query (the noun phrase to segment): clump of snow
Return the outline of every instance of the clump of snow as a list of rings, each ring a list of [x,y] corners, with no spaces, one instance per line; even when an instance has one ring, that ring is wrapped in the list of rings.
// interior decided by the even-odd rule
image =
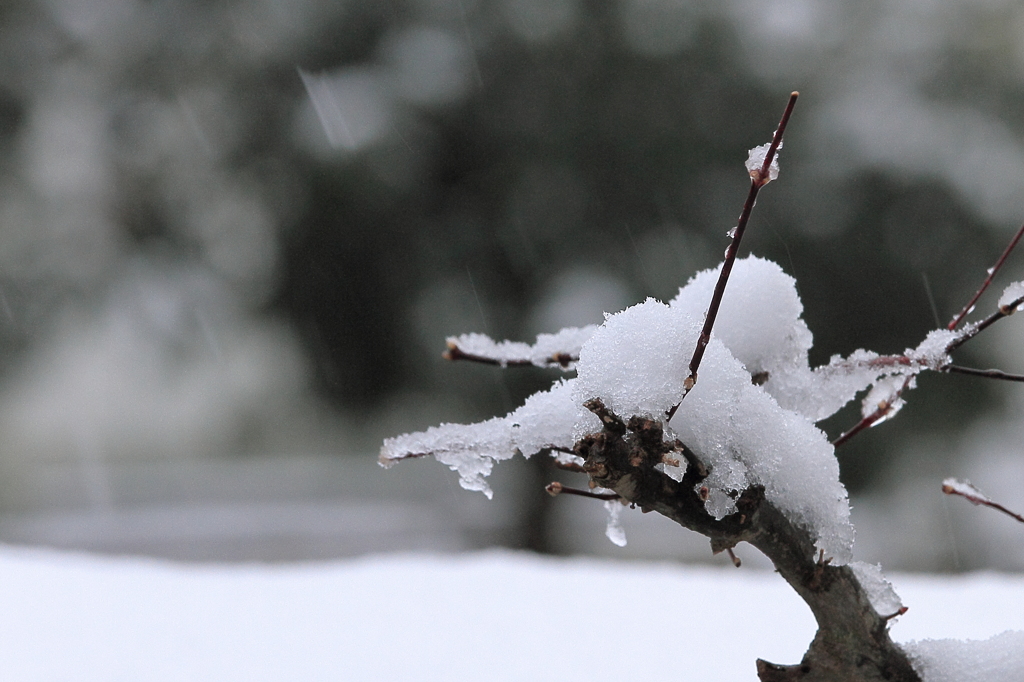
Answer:
[[[879,356],[873,352],[858,350],[845,359],[835,355],[829,364],[812,370],[808,362],[808,352],[813,344],[813,336],[802,318],[803,306],[796,289],[796,282],[774,262],[752,256],[736,261],[716,320],[714,334],[745,367],[751,376],[760,376],[765,379],[764,388],[784,408],[798,412],[814,422],[829,417],[880,378],[888,374],[911,371],[912,365],[874,365]],[[697,319],[702,319],[719,277],[721,266],[697,273],[670,304],[684,310]],[[942,341],[954,339],[955,333],[941,330],[928,336],[930,340],[914,351],[922,362],[935,353],[935,345],[939,344],[943,353],[946,346]]]
[[[426,431],[407,434],[384,440],[379,459],[381,465],[387,467],[402,459],[429,455],[459,474],[462,487],[483,492],[490,499],[494,494],[484,479],[492,472],[493,462],[510,458],[515,452],[510,435],[510,421],[508,417],[496,418],[470,425],[448,423],[430,428]]]
[[[1024,281],[1019,281],[1011,284],[1005,288],[998,302],[998,306],[1001,312],[1005,315],[1011,314],[1017,310],[1024,308],[1024,302],[1018,303],[1015,307],[1013,304],[1024,299]]]
[[[574,398],[578,405],[592,398],[600,398],[609,409],[622,417],[641,416],[663,420],[666,411],[679,401],[684,393],[684,381],[688,374],[687,366],[700,328],[696,320],[679,309],[650,298],[608,318],[581,350],[577,370],[578,377],[574,387]],[[576,429],[577,437],[587,433],[587,425]]]
[[[904,609],[904,605],[891,583],[884,577],[880,565],[867,563],[859,561],[850,562],[850,567],[853,571],[859,583],[865,591],[872,606],[878,614],[884,617],[900,613]]]
[[[572,380],[556,382],[550,390],[531,395],[521,407],[504,417],[498,417],[475,424],[443,424],[423,432],[412,433],[385,440],[379,458],[385,468],[402,459],[430,455],[460,474],[460,485],[467,489],[481,491],[489,498],[494,494],[484,479],[491,473],[494,462],[509,459],[517,453],[529,456],[543,449],[554,447],[569,449],[574,445],[573,430],[577,424],[586,424],[590,432],[601,429],[599,420],[572,401]]]
[[[901,395],[905,388],[912,388],[913,378],[908,384],[906,379],[901,376],[897,376],[884,378],[875,383],[863,399],[861,410],[862,416],[866,418],[877,412],[882,415],[873,422],[872,426],[877,425],[891,418],[902,409],[905,403]]]
[[[876,353],[859,349],[845,359],[837,355],[832,357],[829,364],[813,369],[806,365],[793,367],[787,371],[772,373],[764,387],[784,407],[795,411],[816,422],[831,416],[890,369],[873,367],[872,363],[879,357]]]
[[[793,521],[811,530],[818,547],[838,565],[847,563],[852,557],[854,531],[850,520],[847,492],[839,480],[839,471],[833,448],[822,431],[802,415],[783,408],[762,388],[752,384],[743,366],[719,340],[713,338],[705,354],[697,384],[682,403],[670,423],[676,433],[712,470],[703,483],[709,490],[707,509],[718,518],[736,511],[734,496],[754,483],[764,485],[767,499],[784,511]]]
[[[752,178],[756,178],[760,173],[771,143],[766,143],[750,150],[745,165],[748,172]],[[783,146],[781,140],[770,165],[768,182],[776,180],[779,173],[779,152]]]
[[[960,495],[976,505],[982,505],[991,503],[990,499],[976,487],[968,481],[964,481],[954,478],[946,478],[942,484],[943,493]]]
[[[620,547],[626,546],[627,542],[624,530],[621,524],[621,515],[623,508],[622,502],[616,500],[608,500],[604,502],[604,506],[608,514],[608,520],[605,534],[612,543]]]
[[[942,329],[932,330],[917,348],[906,349],[902,360],[880,357],[876,353],[860,349],[845,359],[838,355],[831,358],[830,363],[812,370],[803,362],[784,367],[770,374],[765,387],[784,407],[797,411],[814,421],[819,421],[832,415],[862,391],[873,386],[872,390],[862,403],[865,416],[875,411],[884,399],[890,407],[886,418],[893,417],[905,403],[897,394],[906,378],[917,374],[924,369],[938,369],[951,361],[946,349],[963,331],[958,332]]]
[[[942,328],[931,331],[921,343],[914,349],[907,349],[905,355],[913,362],[920,366],[935,369],[947,364],[952,361],[946,349],[957,339],[959,332]]]
[[[577,377],[536,395],[509,416],[469,426],[448,425],[386,441],[381,456],[382,463],[429,453],[459,472],[464,487],[491,493],[483,480],[497,460],[550,448],[569,448],[581,437],[601,429],[600,421],[581,405],[596,397],[624,420],[636,415],[662,421],[673,406],[679,405],[665,436],[685,442],[710,469],[706,507],[717,519],[734,512],[736,495],[753,485],[763,485],[768,499],[813,534],[816,543],[837,565],[851,561],[853,537],[847,494],[839,479],[833,447],[814,423],[831,415],[862,391],[874,386],[863,404],[868,415],[884,404],[890,417],[903,404],[899,393],[921,369],[937,369],[949,361],[946,350],[958,333],[938,329],[903,357],[882,357],[862,349],[813,370],[807,360],[813,337],[802,318],[803,308],[793,279],[776,264],[754,256],[736,261],[695,386],[687,395],[684,388],[689,362],[722,266],[696,274],[669,304],[651,299],[607,317],[601,327],[564,330],[556,335],[541,335],[535,344],[496,343],[484,335],[466,335],[449,340],[464,352],[508,362],[527,358],[535,364],[551,365],[551,354],[578,351]],[[665,474],[681,479],[684,469],[658,465]]]
[[[910,658],[915,669],[925,682],[1018,682],[1024,678],[1024,632],[1008,631],[986,640],[924,640],[901,645]]]
[[[582,423],[591,432],[600,430],[600,420],[573,401],[573,390],[574,380],[559,380],[549,391],[536,393],[526,399],[523,405],[509,415],[512,443],[517,450],[528,457],[545,448],[556,447],[571,449],[575,442],[572,436],[573,428]]]
[[[486,335],[478,333],[465,334],[447,339],[448,347],[456,347],[465,354],[491,359],[503,364],[526,361],[540,367],[561,366],[567,369],[572,368],[572,363],[562,363],[557,359],[563,356],[578,356],[581,347],[597,329],[597,325],[589,325],[581,328],[570,327],[553,334],[539,334],[534,344],[508,341],[497,342]]]
[[[582,467],[585,462],[583,458],[571,453],[563,451],[553,451],[552,456],[559,465],[571,467],[572,466]]]
[[[813,531],[819,549],[824,549],[837,565],[852,559],[853,529],[850,523],[847,492],[838,479],[838,466],[828,438],[804,416],[781,407],[771,394],[752,383],[752,372],[786,373],[807,365],[806,355],[812,338],[801,318],[802,308],[793,281],[775,264],[755,257],[737,261],[715,328],[698,373],[698,380],[668,425],[710,467],[710,475],[701,483],[708,488],[707,510],[718,519],[736,511],[735,497],[753,484],[764,485],[766,497],[798,523]],[[620,416],[640,415],[657,419],[680,400],[688,370],[688,362],[700,330],[700,320],[718,275],[711,269],[696,276],[669,305],[651,299],[608,318],[581,351],[574,397],[578,404],[597,397]]]
[[[715,323],[714,333],[744,365],[751,375],[767,371],[770,375],[791,370],[799,365],[807,367],[807,353],[813,342],[813,336],[802,318],[803,306],[797,293],[795,280],[773,262],[752,256],[736,261]],[[710,301],[721,270],[720,266],[695,274],[671,302],[671,307],[680,309],[701,321]]]

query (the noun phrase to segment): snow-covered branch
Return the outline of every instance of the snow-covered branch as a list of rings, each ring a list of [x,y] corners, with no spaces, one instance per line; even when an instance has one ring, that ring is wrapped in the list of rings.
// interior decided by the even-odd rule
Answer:
[[[578,359],[580,349],[596,329],[597,325],[589,325],[582,328],[566,328],[554,334],[539,334],[534,344],[508,341],[497,342],[484,334],[472,333],[448,338],[446,342],[447,348],[442,357],[449,360],[465,360],[504,367],[522,366],[559,367],[565,370],[573,369]]]
[[[943,481],[942,490],[945,494],[960,496],[966,499],[974,505],[985,506],[995,509],[1024,524],[1024,516],[1012,511],[1000,504],[991,500],[986,496],[977,488],[968,481],[963,481],[953,478],[948,478]]]
[[[496,462],[516,456],[551,455],[562,468],[589,476],[590,491],[553,482],[547,491],[602,499],[610,515],[608,536],[619,545],[626,541],[616,523],[624,504],[659,513],[709,538],[714,552],[727,551],[743,540],[761,550],[813,611],[820,628],[801,664],[792,667],[758,662],[761,680],[920,680],[907,655],[888,638],[887,623],[905,609],[877,568],[855,562],[848,495],[840,480],[834,448],[869,427],[891,418],[899,411],[918,374],[925,371],[993,374],[991,370],[969,371],[952,364],[951,354],[980,332],[1024,306],[1024,282],[1008,286],[989,318],[960,327],[965,313],[900,355],[882,355],[862,349],[813,369],[807,359],[813,341],[793,279],[776,264],[756,257],[735,258],[758,189],[778,176],[777,151],[797,93],[793,95],[771,144],[753,150],[747,166],[753,183],[724,262],[691,278],[669,303],[650,299],[607,317],[602,325],[539,336],[534,344],[499,342],[475,333],[449,339],[446,357],[506,366],[529,365],[575,369],[577,377],[560,379],[507,415],[471,425],[447,424],[385,440],[379,458],[386,467],[401,459],[430,455],[459,473],[462,486],[492,494],[485,480]],[[862,394],[862,421],[831,443],[817,424]],[[1020,232],[999,261],[1000,266],[1020,236]]]

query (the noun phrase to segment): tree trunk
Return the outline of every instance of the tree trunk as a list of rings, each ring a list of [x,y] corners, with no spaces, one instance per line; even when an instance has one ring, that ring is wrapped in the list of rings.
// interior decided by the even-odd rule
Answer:
[[[720,552],[744,540],[762,551],[810,608],[818,624],[817,634],[799,665],[781,666],[758,660],[757,669],[761,681],[792,680],[832,682],[887,680],[893,682],[921,682],[904,652],[889,638],[888,619],[876,612],[852,570],[846,566],[831,566],[822,556],[817,557],[810,532],[793,524],[782,512],[765,499],[763,487],[753,486],[737,498],[737,512],[718,521],[708,514],[698,490],[707,470],[683,444],[665,444],[660,422],[633,417],[627,426],[597,400],[586,404],[605,424],[603,431],[585,437],[576,444],[574,452],[585,460],[584,468],[596,485],[613,490],[625,501],[646,511],[654,511],[710,538],[713,551]],[[686,457],[689,464],[683,480],[679,483],[653,468],[670,452]]]

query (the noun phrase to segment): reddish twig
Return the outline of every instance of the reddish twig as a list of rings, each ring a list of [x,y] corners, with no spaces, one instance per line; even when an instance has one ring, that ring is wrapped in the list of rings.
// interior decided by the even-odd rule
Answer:
[[[774,134],[761,168],[751,171],[751,186],[736,226],[732,232],[732,241],[726,251],[719,278],[706,314],[705,321],[689,365],[690,374],[685,381],[683,399],[696,383],[698,370],[710,338],[732,268],[737,256],[739,246],[760,189],[770,181],[770,168],[780,145],[787,125],[799,94],[792,92],[777,129]],[[681,403],[677,403],[667,413],[667,418],[671,419]]]
[[[891,614],[882,616],[882,620],[887,622],[897,617],[905,614],[910,608],[906,606],[901,606],[897,611]]]
[[[984,370],[953,365],[948,365],[942,368],[942,372],[955,373],[994,379],[1018,382],[1024,382],[1024,375],[1011,374],[995,369]]]
[[[1011,511],[1002,505],[991,500],[973,485],[966,481],[962,481],[952,478],[948,478],[943,481],[942,490],[945,494],[956,495],[963,497],[975,505],[986,506],[997,510],[1009,516],[1024,524],[1024,516]]]
[[[854,437],[862,431],[874,425],[887,416],[892,410],[895,403],[899,400],[903,393],[910,385],[916,375],[910,375],[904,380],[903,384],[896,392],[892,399],[884,401],[880,404],[875,411],[864,417],[855,425],[832,441],[832,445],[837,448]]]
[[[996,322],[1014,313],[1018,307],[1024,303],[1024,296],[1004,306],[980,322],[965,327],[945,349],[947,355],[958,349],[965,343]],[[926,368],[942,372],[963,374],[1007,381],[1024,382],[1024,375],[1011,374],[995,369],[985,370],[970,368],[949,364],[938,367],[925,365]],[[887,403],[871,414],[863,418],[853,427],[839,436],[832,442],[833,446],[838,447],[877,422],[887,414],[891,408],[891,403]],[[915,360],[905,355],[878,356],[866,362],[866,366],[874,368],[914,364]],[[897,399],[909,385],[911,375],[896,395]],[[1010,245],[1016,244],[1016,238]]]
[[[960,335],[947,347],[946,352],[951,353],[962,345],[999,320],[1009,316],[1015,311],[1017,307],[1024,303],[1024,296],[1001,308],[980,322],[966,327]]]
[[[970,313],[977,301],[990,285],[994,277],[1018,243],[1024,235],[1024,224],[1018,230],[1002,254],[993,267],[989,269],[988,274],[982,285],[975,294],[959,313],[953,318],[947,326],[947,329],[954,330],[969,313]]]
[[[562,494],[567,494],[606,501],[615,500],[619,500],[622,498],[616,493],[597,493],[587,490],[579,489],[566,486],[558,482],[553,482],[544,488],[550,495],[555,496]]]

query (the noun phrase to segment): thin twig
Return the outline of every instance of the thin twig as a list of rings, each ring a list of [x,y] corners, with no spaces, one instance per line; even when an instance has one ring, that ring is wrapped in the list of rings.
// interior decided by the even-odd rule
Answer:
[[[446,351],[441,355],[444,359],[452,361],[464,360],[484,364],[495,365],[505,367],[513,367],[536,366],[532,360],[523,358],[502,360],[496,358],[468,353],[464,351],[455,343],[449,341]],[[578,357],[568,353],[556,353],[546,360],[548,367],[557,365],[565,368],[578,361]]]
[[[995,369],[984,370],[953,365],[946,365],[941,371],[1002,380],[1018,382],[1024,382],[1024,375],[1011,374]]]
[[[975,304],[991,283],[994,277],[1018,243],[1024,235],[1024,224],[1018,230],[1002,254],[993,267],[989,270],[986,278],[981,286],[975,294],[959,313],[951,321],[946,328],[953,331],[972,309]]]
[[[845,443],[864,430],[874,425],[889,414],[892,410],[894,405],[901,397],[903,392],[909,387],[915,376],[910,374],[905,380],[903,384],[896,392],[892,399],[884,401],[879,405],[875,411],[865,416],[855,425],[832,441],[833,448],[837,448]]]
[[[975,505],[987,506],[1008,515],[1020,522],[1024,524],[1024,516],[1011,511],[1002,505],[991,500],[973,485],[966,481],[961,481],[950,477],[943,481],[942,490],[945,494],[956,495],[963,497]]]
[[[889,621],[897,617],[905,614],[910,608],[906,606],[901,606],[897,611],[891,614],[886,615],[882,616],[882,621]]]
[[[782,140],[785,130],[799,94],[792,92],[777,129],[774,134],[761,168],[751,172],[751,185],[737,224],[732,233],[732,241],[726,251],[719,278],[705,317],[705,321],[689,365],[690,374],[685,381],[683,399],[697,382],[697,373],[712,332],[730,274],[738,252],[739,246],[760,189],[770,181],[770,168]],[[677,403],[667,413],[667,419],[671,419],[681,403]]]
[[[587,490],[579,489],[566,486],[558,482],[553,482],[544,488],[550,495],[555,496],[562,494],[566,494],[575,495],[588,498],[608,501],[622,499],[617,493],[597,493]]]
[[[1001,308],[980,322],[966,327],[955,340],[948,345],[946,349],[947,354],[951,353],[973,338],[993,324],[1003,318],[1010,316],[1020,305],[1024,304],[1024,296],[1012,302],[1008,305]]]

